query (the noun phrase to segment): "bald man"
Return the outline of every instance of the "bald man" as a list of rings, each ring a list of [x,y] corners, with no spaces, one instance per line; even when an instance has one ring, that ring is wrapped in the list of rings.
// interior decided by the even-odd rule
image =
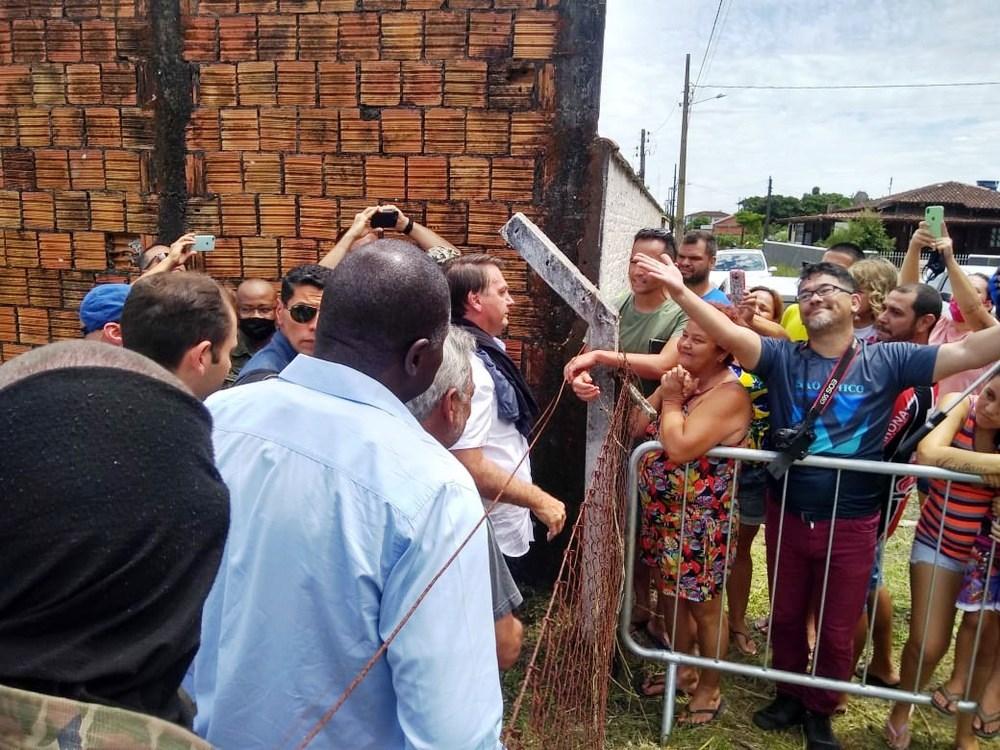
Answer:
[[[241,370],[254,354],[269,342],[275,330],[277,295],[271,283],[261,279],[247,279],[240,284],[236,292],[238,322],[239,328],[237,345],[231,355],[232,366],[226,379],[226,386],[231,385],[238,377]]]

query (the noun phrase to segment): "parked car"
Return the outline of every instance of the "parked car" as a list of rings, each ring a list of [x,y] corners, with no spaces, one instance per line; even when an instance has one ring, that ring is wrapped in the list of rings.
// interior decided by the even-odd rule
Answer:
[[[747,289],[757,286],[764,286],[774,289],[787,302],[793,300],[797,291],[798,279],[794,277],[785,277],[772,275],[777,267],[768,265],[764,253],[758,249],[726,249],[717,252],[715,269],[710,273],[710,282],[728,294],[729,271],[739,269],[745,272]]]

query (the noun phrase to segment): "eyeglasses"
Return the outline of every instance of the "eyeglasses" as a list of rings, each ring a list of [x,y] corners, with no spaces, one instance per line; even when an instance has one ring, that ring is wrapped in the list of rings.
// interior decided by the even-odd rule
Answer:
[[[142,267],[142,270],[147,269],[163,261],[168,257],[168,253],[162,251],[154,255],[147,257]]]
[[[303,324],[310,322],[315,318],[318,312],[318,307],[300,303],[292,306],[288,310],[290,316],[295,322]]]
[[[795,296],[799,303],[806,303],[814,297],[822,299],[829,297],[838,292],[853,294],[854,292],[836,285],[830,284],[822,284],[812,289],[802,290]]]

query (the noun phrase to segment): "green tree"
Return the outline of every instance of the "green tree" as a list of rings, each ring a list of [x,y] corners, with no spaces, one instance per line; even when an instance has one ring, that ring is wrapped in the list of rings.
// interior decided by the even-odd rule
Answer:
[[[744,231],[744,235],[751,234],[760,235],[763,229],[764,215],[760,213],[747,210],[741,210],[734,215],[735,221],[741,226]]]
[[[734,248],[742,246],[739,236],[724,234],[716,235],[717,244],[719,248],[724,249]]]
[[[696,215],[685,225],[685,231],[690,231],[700,229],[705,225],[709,225],[713,222],[710,217],[703,215]]]
[[[821,244],[825,247],[830,247],[841,242],[851,242],[857,245],[864,251],[885,254],[895,250],[895,243],[887,233],[879,216],[873,211],[864,211],[858,215],[858,219],[852,219],[846,226],[836,230]]]
[[[834,210],[846,208],[852,205],[853,201],[850,197],[837,193],[822,193],[818,187],[814,187],[811,193],[804,194],[800,202],[802,215],[808,215],[824,213],[829,210]]]
[[[797,197],[773,194],[771,198],[771,216],[772,220],[802,215],[801,202]],[[767,196],[751,196],[740,201],[739,205],[742,210],[765,215],[767,210]]]

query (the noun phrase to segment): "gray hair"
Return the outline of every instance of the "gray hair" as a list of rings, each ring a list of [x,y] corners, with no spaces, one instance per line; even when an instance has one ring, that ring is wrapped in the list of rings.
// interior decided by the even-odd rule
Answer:
[[[138,353],[105,343],[93,341],[75,340],[55,343],[29,351],[0,366],[0,389],[10,386],[33,375],[54,370],[77,367],[104,367],[124,370],[144,375],[171,385],[189,394],[191,390],[171,373],[150,359]]]
[[[476,346],[472,335],[457,326],[451,325],[444,344],[442,363],[430,387],[422,394],[410,400],[406,405],[415,418],[421,423],[429,415],[448,391],[453,388],[462,391],[471,377],[471,365],[470,358]]]

